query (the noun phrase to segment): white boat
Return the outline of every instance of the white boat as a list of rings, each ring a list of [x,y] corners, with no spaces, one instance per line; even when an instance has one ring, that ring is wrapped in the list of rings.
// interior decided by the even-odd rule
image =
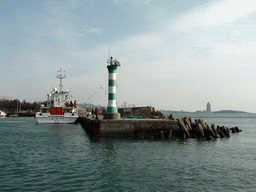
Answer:
[[[1,111],[0,112],[0,118],[2,118],[6,117],[7,114],[5,112]]]
[[[78,115],[76,105],[76,101],[77,100],[73,101],[73,96],[68,90],[64,91],[62,91],[62,81],[65,77],[65,75],[61,73],[63,72],[61,69],[57,71],[60,72],[60,74],[55,77],[59,79],[60,79],[60,89],[58,92],[57,88],[53,88],[53,91],[49,94],[47,94],[47,100],[46,105],[41,105],[40,112],[36,112],[36,119],[39,123],[60,124],[70,124],[75,123],[76,119],[77,121]]]

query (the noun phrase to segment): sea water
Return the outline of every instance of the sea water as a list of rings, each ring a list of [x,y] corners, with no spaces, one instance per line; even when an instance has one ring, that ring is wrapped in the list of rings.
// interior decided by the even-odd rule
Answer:
[[[175,117],[192,116],[192,119],[201,118],[208,124],[223,125],[230,127],[237,126],[244,131],[234,134],[229,138],[221,138],[210,141],[203,139],[182,139],[178,138],[145,140],[109,138],[90,138],[79,124],[56,125],[44,124],[37,124],[34,118],[28,117],[9,117],[0,119],[0,191],[256,191],[256,139],[256,115],[246,114],[174,114]]]

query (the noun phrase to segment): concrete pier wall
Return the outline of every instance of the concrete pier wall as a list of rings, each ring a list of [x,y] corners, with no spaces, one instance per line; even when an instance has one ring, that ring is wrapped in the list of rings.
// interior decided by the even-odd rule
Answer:
[[[221,137],[230,137],[230,130],[232,130],[232,133],[237,133],[243,131],[236,127],[229,129],[228,127],[222,126],[217,126],[217,127],[213,124],[210,126],[205,123],[202,119],[197,119],[193,123],[190,117],[185,117],[181,119],[177,119],[170,117],[172,119],[127,119],[125,118],[116,120],[114,119],[102,119],[102,117],[97,120],[92,117],[79,117],[78,121],[90,136],[95,137],[125,137],[142,138],[140,139],[149,138],[149,139],[156,138],[169,138],[173,137],[188,138],[199,138],[204,137],[210,140],[215,139]]]
[[[99,137],[132,137],[147,138],[166,137],[164,138],[170,137],[170,130],[172,130],[171,136],[179,134],[179,129],[177,121],[168,120],[154,119],[131,119],[109,120],[97,120],[85,117],[80,117],[78,121],[90,136]]]

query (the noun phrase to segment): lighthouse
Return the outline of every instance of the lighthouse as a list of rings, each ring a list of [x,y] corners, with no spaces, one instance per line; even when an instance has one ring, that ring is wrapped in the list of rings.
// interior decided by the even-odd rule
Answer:
[[[118,67],[120,67],[120,63],[115,59],[112,58],[114,57],[110,57],[107,61],[107,62],[109,65],[107,66],[109,74],[108,85],[108,105],[106,114],[104,115],[104,119],[119,119],[120,117],[120,112],[119,114],[117,109],[116,102],[116,72]]]

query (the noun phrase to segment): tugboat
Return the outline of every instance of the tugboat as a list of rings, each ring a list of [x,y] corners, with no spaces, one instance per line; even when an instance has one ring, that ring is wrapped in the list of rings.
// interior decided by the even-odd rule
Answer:
[[[62,84],[62,79],[64,79],[67,77],[61,72],[66,72],[61,69],[56,72],[60,72],[61,73],[55,77],[60,80],[60,88],[58,92],[57,88],[53,88],[52,92],[49,94],[47,94],[47,100],[46,104],[42,105],[41,104],[40,112],[37,112],[35,117],[38,122],[39,123],[60,124],[70,124],[75,123],[78,117],[78,115],[76,105],[76,101],[77,100],[73,101],[73,96],[68,90],[64,91],[62,89],[63,85]]]

